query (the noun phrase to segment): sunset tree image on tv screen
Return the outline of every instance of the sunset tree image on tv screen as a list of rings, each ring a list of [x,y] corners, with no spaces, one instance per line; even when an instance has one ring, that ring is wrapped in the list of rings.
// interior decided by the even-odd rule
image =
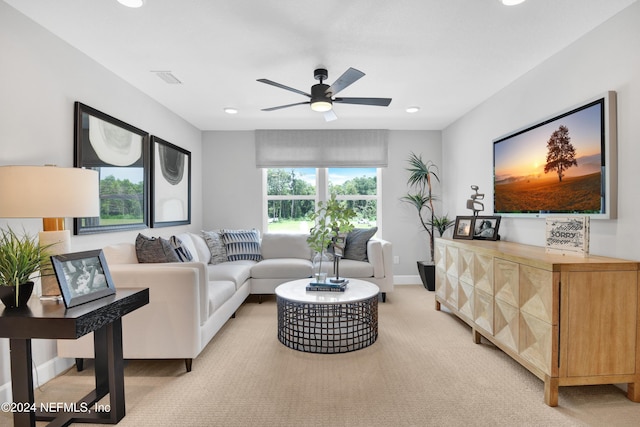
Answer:
[[[603,188],[604,144],[603,101],[599,100],[563,115],[494,142],[494,209],[496,213],[575,213],[586,214],[603,212]]]

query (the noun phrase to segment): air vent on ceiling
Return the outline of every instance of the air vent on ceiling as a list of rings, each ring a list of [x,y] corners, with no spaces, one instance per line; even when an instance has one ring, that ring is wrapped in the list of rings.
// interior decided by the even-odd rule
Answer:
[[[154,73],[160,78],[164,81],[169,84],[182,84],[182,82],[174,75],[173,75],[171,71],[152,71],[150,72]]]

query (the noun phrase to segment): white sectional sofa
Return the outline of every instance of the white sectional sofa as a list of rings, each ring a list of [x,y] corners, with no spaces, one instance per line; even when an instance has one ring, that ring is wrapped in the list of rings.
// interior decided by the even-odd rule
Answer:
[[[188,262],[156,263],[139,263],[134,243],[123,243],[105,247],[104,252],[116,288],[135,287],[148,287],[150,291],[150,304],[123,317],[123,350],[125,359],[185,359],[187,371],[191,370],[192,362],[250,294],[273,294],[277,286],[287,281],[313,276],[312,252],[308,245],[304,234],[263,234],[260,244],[261,261],[241,260],[210,264],[211,252],[202,236],[190,232],[177,235],[194,259]],[[367,280],[379,286],[382,300],[386,301],[386,294],[393,291],[392,258],[392,245],[388,241],[372,239],[367,242],[367,262],[344,259],[340,261],[340,276]],[[93,338],[91,334],[76,340],[58,340],[58,356],[76,358],[78,369],[82,369],[82,358],[93,358]],[[333,263],[325,262],[326,269],[332,268]]]

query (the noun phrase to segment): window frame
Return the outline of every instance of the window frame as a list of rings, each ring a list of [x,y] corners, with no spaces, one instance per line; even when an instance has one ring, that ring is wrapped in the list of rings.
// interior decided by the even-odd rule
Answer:
[[[314,200],[315,206],[321,201],[326,202],[329,198],[329,170],[336,167],[330,167],[316,168],[316,195],[268,195],[268,184],[267,182],[269,169],[301,169],[298,167],[275,167],[273,168],[262,168],[262,228],[263,232],[268,232],[269,221],[268,210],[268,202],[271,200]],[[376,225],[378,228],[376,235],[380,235],[382,228],[382,168],[378,167],[372,167],[376,172],[376,195],[336,195],[337,200],[376,200]]]

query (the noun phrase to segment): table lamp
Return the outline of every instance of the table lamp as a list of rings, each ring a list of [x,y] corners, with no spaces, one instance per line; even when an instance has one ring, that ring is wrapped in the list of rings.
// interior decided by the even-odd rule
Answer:
[[[0,218],[43,218],[43,231],[39,233],[40,245],[52,245],[48,250],[49,254],[56,255],[70,252],[70,231],[65,229],[65,217],[98,217],[100,211],[99,194],[99,179],[97,171],[87,169],[50,166],[0,166]],[[60,291],[50,266],[43,268],[41,280],[42,298],[59,298]]]

